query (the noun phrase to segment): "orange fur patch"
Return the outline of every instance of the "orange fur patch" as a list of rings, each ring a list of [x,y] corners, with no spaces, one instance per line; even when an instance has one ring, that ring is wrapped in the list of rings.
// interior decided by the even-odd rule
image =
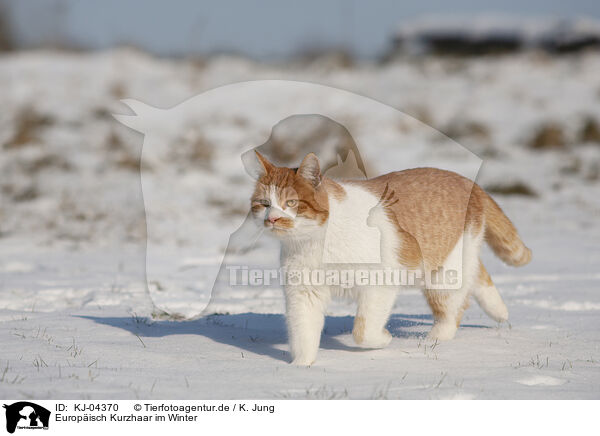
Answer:
[[[480,285],[487,286],[494,286],[494,285],[489,274],[480,259],[479,268],[479,270],[478,281]]]
[[[331,195],[335,200],[340,201],[344,200],[347,194],[343,187],[334,181],[328,178],[324,177],[321,183],[329,195]]]
[[[447,301],[448,295],[440,291],[429,290],[425,290],[424,293],[426,299],[431,309],[433,314],[434,320],[442,320],[446,317]]]
[[[386,208],[391,221],[395,224],[401,237],[401,244],[399,256],[401,263],[408,266],[415,267],[425,263],[433,270],[441,266],[458,241],[466,228],[473,227],[480,229],[483,222],[483,209],[478,195],[472,196],[472,190],[474,183],[470,180],[455,173],[433,168],[417,168],[398,172],[394,172],[369,180],[351,182],[369,189],[376,196],[380,197],[387,187],[389,192],[393,192],[394,202]]]

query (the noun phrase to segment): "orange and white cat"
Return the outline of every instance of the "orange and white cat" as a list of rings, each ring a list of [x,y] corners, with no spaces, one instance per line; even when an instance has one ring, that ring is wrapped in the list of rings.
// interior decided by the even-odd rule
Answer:
[[[325,270],[336,264],[364,268],[392,268],[422,272],[425,277],[437,270],[458,271],[458,285],[451,288],[436,286],[425,280],[422,290],[433,313],[434,323],[428,337],[434,340],[446,340],[454,337],[471,295],[491,318],[499,322],[508,320],[508,311],[479,257],[481,243],[485,240],[499,257],[508,264],[518,266],[528,263],[532,254],[520,239],[515,228],[496,203],[475,183],[455,173],[432,168],[420,168],[391,173],[368,180],[335,181],[322,175],[318,159],[314,154],[308,154],[297,169],[276,166],[257,152],[259,171],[257,183],[251,201],[252,214],[257,223],[281,241],[281,263],[285,270]],[[349,288],[336,285],[299,282],[285,285],[286,317],[293,364],[310,366],[316,359],[327,306],[333,297],[350,297],[358,304],[353,330],[354,341],[361,347],[376,348],[387,347],[392,337],[385,327],[400,286],[363,284]]]

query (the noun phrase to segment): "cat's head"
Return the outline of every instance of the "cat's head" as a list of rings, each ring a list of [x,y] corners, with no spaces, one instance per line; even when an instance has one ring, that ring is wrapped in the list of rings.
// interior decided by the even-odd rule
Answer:
[[[256,151],[257,165],[257,182],[251,200],[251,212],[258,225],[264,227],[268,232],[282,239],[297,239],[310,238],[322,231],[329,215],[327,193],[323,185],[318,157],[312,153],[308,154],[297,169],[276,166]]]

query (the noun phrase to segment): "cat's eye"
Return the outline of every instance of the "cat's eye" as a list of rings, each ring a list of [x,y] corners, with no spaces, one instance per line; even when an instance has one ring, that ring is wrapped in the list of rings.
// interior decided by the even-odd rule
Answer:
[[[270,200],[264,199],[260,199],[256,200],[253,200],[253,203],[259,205],[266,207],[270,207],[271,203],[270,204]]]
[[[287,207],[292,207],[292,208],[297,206],[298,202],[298,200],[292,199],[286,202]]]

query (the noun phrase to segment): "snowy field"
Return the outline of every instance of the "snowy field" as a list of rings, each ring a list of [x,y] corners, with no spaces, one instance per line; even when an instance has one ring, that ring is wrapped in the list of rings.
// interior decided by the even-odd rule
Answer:
[[[471,399],[600,399],[600,60],[598,53],[555,57],[532,53],[493,58],[464,59],[427,57],[395,60],[382,65],[355,63],[334,56],[293,63],[265,65],[234,57],[182,61],[157,59],[129,48],[92,54],[43,51],[7,54],[0,56],[0,144],[0,398],[118,398]],[[433,129],[443,132],[484,160],[476,181],[493,194],[533,252],[533,262],[521,269],[507,268],[486,249],[483,258],[510,311],[510,324],[496,325],[473,302],[454,341],[432,344],[423,340],[433,321],[428,306],[418,291],[401,292],[388,327],[395,338],[386,350],[364,351],[354,347],[351,334],[353,307],[339,302],[330,308],[317,362],[309,369],[289,366],[281,292],[274,290],[239,289],[221,299],[220,313],[198,318],[211,292],[210,269],[218,268],[229,235],[244,219],[253,181],[242,172],[236,173],[241,152],[265,142],[270,133],[268,110],[276,107],[277,95],[260,95],[255,109],[244,119],[226,105],[168,142],[165,154],[149,161],[143,176],[159,200],[148,213],[164,225],[147,234],[139,166],[143,136],[116,122],[111,113],[131,113],[119,100],[132,98],[165,109],[202,92],[229,83],[260,79],[289,79],[324,84],[374,98],[424,122],[387,123],[359,150],[371,175],[404,169],[432,159],[460,168],[463,161],[443,151]],[[296,163],[324,134],[317,126],[299,127],[292,123],[268,149]],[[275,245],[265,242],[258,248],[260,258],[276,258]],[[146,247],[163,270],[146,271]],[[277,149],[296,134],[304,135],[292,151]],[[348,108],[348,124],[368,125]],[[145,275],[165,278],[146,285]],[[402,153],[404,144],[414,144],[409,153]],[[301,101],[288,101],[291,112]]]

